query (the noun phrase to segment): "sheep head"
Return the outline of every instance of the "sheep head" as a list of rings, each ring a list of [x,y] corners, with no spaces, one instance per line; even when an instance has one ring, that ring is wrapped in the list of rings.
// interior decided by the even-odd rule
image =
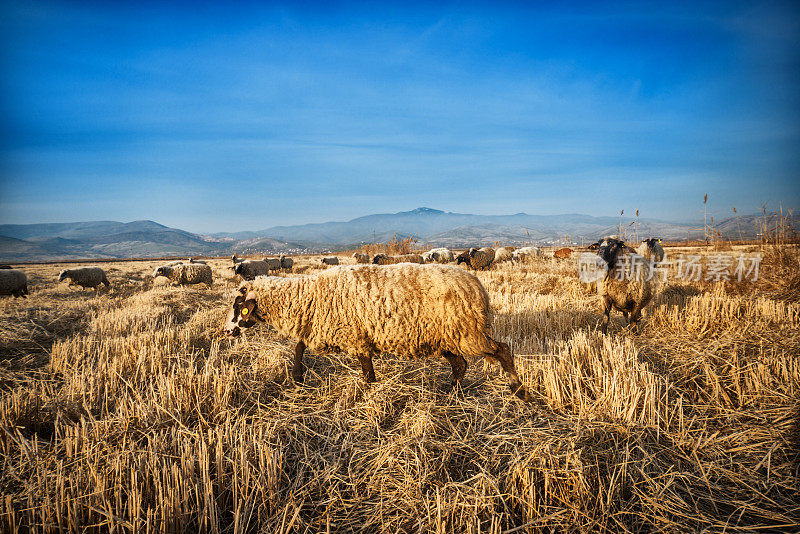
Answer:
[[[608,266],[609,271],[614,269],[620,255],[625,252],[625,245],[623,241],[615,238],[607,238],[600,242],[597,252],[600,257],[605,261]]]
[[[59,273],[58,280],[60,282],[64,281],[67,277],[67,273],[66,270],[63,270]]]
[[[258,311],[258,306],[253,294],[248,292],[248,287],[243,284],[239,289],[231,309],[228,314],[224,328],[225,333],[231,337],[235,337],[241,334],[241,328],[249,328],[255,325],[259,321],[264,322]]]

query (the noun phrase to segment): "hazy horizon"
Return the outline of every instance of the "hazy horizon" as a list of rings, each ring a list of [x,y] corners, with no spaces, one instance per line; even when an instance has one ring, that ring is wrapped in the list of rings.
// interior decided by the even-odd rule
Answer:
[[[619,216],[619,211],[665,221],[693,221],[701,219],[703,194],[709,194],[709,211],[719,218],[760,212],[761,207],[800,207],[800,9],[792,2],[593,5],[558,6],[463,3],[438,6],[381,3],[365,6],[149,3],[134,6],[115,3],[1,2],[2,78],[0,85],[0,224],[19,224],[105,220],[148,220],[198,233],[237,232],[275,226],[350,220],[367,214],[404,212],[422,206],[458,213]]]

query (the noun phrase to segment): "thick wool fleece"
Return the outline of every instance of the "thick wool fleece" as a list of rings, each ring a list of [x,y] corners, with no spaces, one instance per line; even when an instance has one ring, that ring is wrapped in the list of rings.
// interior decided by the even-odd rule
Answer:
[[[79,268],[69,269],[62,270],[57,280],[62,281],[66,279],[70,279],[70,285],[79,285],[85,288],[89,287],[94,288],[98,287],[101,283],[110,286],[109,282],[103,269],[99,267],[83,267]]]
[[[652,247],[646,242],[642,242],[639,246],[636,251],[639,255],[644,257],[649,261],[662,262],[664,258],[664,252],[663,248],[659,242],[653,242]]]
[[[399,264],[387,266],[363,265],[339,266],[312,276],[284,278],[266,277],[242,284],[239,290],[246,293],[245,299],[255,298],[260,315],[282,335],[302,341],[318,350],[337,350],[356,355],[382,352],[419,357],[447,351],[464,356],[483,356],[498,351],[498,345],[491,337],[491,315],[488,295],[477,278],[454,266]]]
[[[234,269],[235,274],[240,275],[245,280],[252,280],[257,276],[261,276],[269,274],[270,267],[266,261],[262,260],[246,260],[237,264]]]
[[[515,251],[515,247],[509,246],[498,248],[495,252],[494,263],[498,263],[506,261],[510,261],[513,257],[513,252]]]
[[[373,263],[379,265],[390,265],[402,263],[414,263],[421,264],[425,263],[422,255],[416,254],[407,254],[395,256],[391,256],[384,254],[377,254],[374,258]]]
[[[27,277],[24,272],[14,269],[0,269],[0,295],[12,295],[16,297],[21,297],[28,294],[27,285]]]
[[[212,272],[210,266],[203,264],[182,264],[171,266],[161,266],[154,272],[154,276],[164,276],[168,278],[175,284],[191,284],[204,283],[211,287],[213,280]]]

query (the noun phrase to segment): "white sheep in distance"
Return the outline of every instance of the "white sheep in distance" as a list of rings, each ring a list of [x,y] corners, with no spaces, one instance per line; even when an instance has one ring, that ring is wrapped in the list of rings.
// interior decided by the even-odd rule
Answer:
[[[332,266],[339,265],[339,258],[335,256],[327,256],[329,257],[324,257],[321,259],[321,263],[326,266]]]
[[[270,270],[267,262],[263,260],[244,260],[244,261],[237,263],[234,268],[234,274],[240,276],[245,280],[251,280],[258,276],[268,275]]]
[[[537,247],[529,246],[527,247],[522,247],[516,250],[512,254],[512,260],[520,262],[532,262],[535,258],[539,258],[543,256],[543,251]]]
[[[213,283],[213,275],[210,267],[206,264],[190,263],[192,264],[163,265],[156,268],[153,274],[154,277],[163,276],[171,280],[173,285],[184,285],[204,283],[210,288]]]
[[[636,268],[632,269],[633,277],[622,276],[620,280],[616,279],[618,275],[616,271],[620,264],[621,258],[626,254],[630,254],[633,250],[625,246],[623,241],[613,238],[606,238],[599,242],[597,253],[607,266],[607,271],[604,277],[597,281],[597,291],[603,302],[603,311],[605,318],[602,328],[602,332],[606,334],[612,308],[622,312],[629,325],[636,323],[640,320],[642,311],[653,297],[655,281],[650,277],[650,267],[647,261],[637,261]]]
[[[61,282],[65,280],[69,280],[68,288],[74,285],[79,285],[84,289],[88,287],[97,289],[101,283],[109,288],[110,284],[103,269],[99,267],[79,267],[81,268],[65,269],[60,272],[57,280]]]
[[[291,272],[294,262],[292,258],[284,255],[281,255],[279,258],[281,269],[282,270],[287,272]]]
[[[27,284],[27,277],[24,272],[15,269],[7,268],[0,269],[0,295],[24,298],[29,294]]]
[[[515,247],[511,246],[499,247],[495,252],[494,263],[499,263],[512,260]]]
[[[662,262],[664,258],[665,254],[664,250],[660,243],[660,238],[649,238],[651,239],[643,240],[637,250],[637,254],[644,257],[649,261]]]
[[[372,264],[377,265],[391,265],[401,263],[416,263],[420,264],[424,263],[423,257],[418,254],[406,254],[393,256],[383,253],[378,253],[373,258]]]
[[[450,250],[443,247],[432,249],[422,254],[423,259],[425,263],[439,263],[443,264],[455,261],[455,254]]]
[[[229,336],[236,336],[259,321],[265,322],[275,328],[279,334],[297,340],[291,377],[297,382],[302,381],[304,368],[302,357],[307,346],[319,350],[337,349],[356,356],[360,362],[365,380],[369,383],[376,381],[371,357],[376,353],[404,354],[413,357],[440,355],[448,360],[452,368],[454,384],[460,382],[468,368],[465,357],[482,357],[499,362],[508,378],[511,389],[520,398],[530,400],[516,372],[513,358],[508,345],[492,338],[492,318],[488,294],[475,276],[453,266],[419,265],[404,263],[396,266],[352,265],[335,267],[314,275],[288,278],[264,277],[241,284],[223,328]]]
[[[369,254],[365,253],[359,253],[357,252],[353,254],[353,257],[356,261],[356,263],[361,264],[368,264],[370,263],[370,259]]]

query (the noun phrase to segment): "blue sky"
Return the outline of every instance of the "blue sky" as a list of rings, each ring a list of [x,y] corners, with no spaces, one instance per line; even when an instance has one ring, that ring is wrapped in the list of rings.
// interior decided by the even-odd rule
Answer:
[[[800,10],[791,2],[691,3],[670,6],[642,3],[444,3],[436,7],[412,3],[356,5],[325,3],[91,3],[0,0],[0,223],[152,219],[168,225],[201,232],[263,229],[272,225],[343,220],[371,213],[409,210],[422,205],[452,211],[486,214],[526,213],[611,215],[640,209],[642,216],[676,220],[697,219],[705,192],[718,216],[759,211],[762,203],[800,206]]]

